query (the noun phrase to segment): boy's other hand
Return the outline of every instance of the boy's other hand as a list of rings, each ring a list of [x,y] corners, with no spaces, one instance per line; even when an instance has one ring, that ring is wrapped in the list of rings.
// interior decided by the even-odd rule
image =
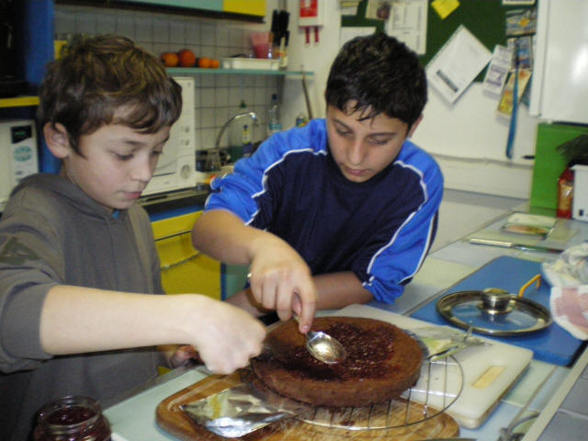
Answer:
[[[294,314],[298,315],[300,332],[305,333],[310,330],[316,309],[316,288],[309,267],[298,253],[285,242],[277,238],[271,238],[258,245],[250,267],[250,288],[255,301],[264,308],[270,310],[275,310],[281,320],[288,320]]]

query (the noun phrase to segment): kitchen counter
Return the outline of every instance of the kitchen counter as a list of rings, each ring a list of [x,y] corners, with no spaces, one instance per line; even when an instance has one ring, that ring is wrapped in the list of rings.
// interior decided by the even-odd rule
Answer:
[[[400,299],[394,305],[385,305],[372,302],[370,306],[397,314],[408,315],[430,300],[439,296],[447,289],[495,258],[501,256],[512,256],[528,260],[541,261],[554,258],[553,254],[541,252],[531,252],[470,244],[462,239],[446,243],[429,255],[422,268]],[[480,441],[497,441],[503,432],[524,432],[533,424],[534,414],[544,409],[570,373],[570,368],[532,360],[529,367],[499,403],[484,423],[476,429],[461,428],[460,436],[474,438]],[[113,431],[121,437],[113,440],[144,441],[168,441],[176,439],[159,428],[155,420],[155,408],[161,401],[185,387],[203,379],[207,376],[202,369],[176,370],[162,376],[132,396],[106,408],[105,413],[112,425]],[[577,233],[568,244],[580,243],[588,239],[588,222],[566,221]],[[503,222],[508,210],[481,227],[486,227]]]

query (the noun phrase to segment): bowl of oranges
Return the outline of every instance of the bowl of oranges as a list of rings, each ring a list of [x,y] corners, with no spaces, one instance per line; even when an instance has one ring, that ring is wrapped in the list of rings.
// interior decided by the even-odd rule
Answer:
[[[165,67],[176,67],[199,68],[210,68],[215,69],[220,67],[220,61],[217,59],[209,57],[196,57],[195,53],[191,50],[186,48],[176,52],[167,51],[160,54],[160,58]]]

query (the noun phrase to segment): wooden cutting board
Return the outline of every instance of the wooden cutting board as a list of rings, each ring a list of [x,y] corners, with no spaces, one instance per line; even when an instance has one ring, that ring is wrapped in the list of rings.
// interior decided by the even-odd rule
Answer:
[[[291,418],[279,421],[241,438],[232,438],[250,441],[264,440],[275,441],[334,441],[343,439],[356,441],[379,440],[411,441],[424,440],[428,438],[448,438],[458,436],[459,432],[459,426],[453,418],[444,412],[434,417],[418,423],[407,426],[388,429],[366,430],[360,431],[318,426]],[[184,389],[163,400],[156,409],[156,420],[161,428],[179,439],[187,441],[222,441],[227,439],[210,432],[194,422],[180,409],[180,405],[193,402],[232,387],[242,384],[241,376],[238,372],[229,376],[211,376]],[[424,413],[425,409],[419,403],[411,403],[412,411]]]

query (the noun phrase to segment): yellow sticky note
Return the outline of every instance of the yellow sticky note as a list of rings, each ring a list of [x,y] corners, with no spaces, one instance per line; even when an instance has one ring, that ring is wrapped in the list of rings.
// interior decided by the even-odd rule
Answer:
[[[458,8],[460,4],[458,0],[434,0],[431,5],[440,17],[442,19],[444,19],[451,14],[454,10]]]

